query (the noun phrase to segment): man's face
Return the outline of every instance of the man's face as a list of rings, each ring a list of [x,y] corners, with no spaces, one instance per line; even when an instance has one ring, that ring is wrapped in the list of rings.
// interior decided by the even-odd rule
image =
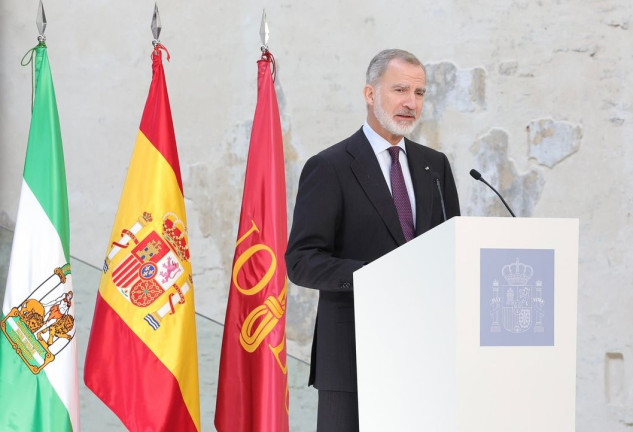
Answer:
[[[394,58],[388,65],[387,68],[375,86],[365,85],[365,95],[366,101],[369,106],[368,123],[381,136],[393,144],[397,143],[402,136],[410,134],[419,123],[426,87],[425,71],[420,67]]]

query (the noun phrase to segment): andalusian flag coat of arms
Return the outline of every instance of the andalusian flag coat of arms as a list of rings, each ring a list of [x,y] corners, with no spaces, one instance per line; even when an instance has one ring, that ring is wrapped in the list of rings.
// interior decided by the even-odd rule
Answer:
[[[200,431],[197,349],[193,284],[181,174],[162,61],[163,45],[157,44],[153,53],[153,78],[111,236],[107,248],[86,359],[84,378],[86,384],[121,420],[129,430]]]
[[[77,369],[73,289],[69,260],[69,221],[64,159],[54,88],[45,43],[41,42],[34,50],[35,94],[19,206],[0,326],[0,431],[62,431],[79,429]]]

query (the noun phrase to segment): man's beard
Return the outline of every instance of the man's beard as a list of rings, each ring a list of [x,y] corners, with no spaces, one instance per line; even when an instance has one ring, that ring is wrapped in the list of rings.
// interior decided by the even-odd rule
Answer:
[[[420,117],[416,118],[412,123],[398,122],[393,119],[394,118],[382,109],[380,91],[377,91],[374,105],[373,106],[373,111],[374,115],[382,127],[390,133],[397,136],[403,136],[411,134],[415,128],[420,122]],[[416,117],[416,112],[413,110],[401,109],[395,115],[406,115]]]

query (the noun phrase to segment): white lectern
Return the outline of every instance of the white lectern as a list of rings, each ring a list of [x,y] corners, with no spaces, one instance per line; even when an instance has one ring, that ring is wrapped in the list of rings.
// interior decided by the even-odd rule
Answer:
[[[457,217],[422,235],[354,273],[354,288],[360,425],[360,431],[507,432],[572,432],[575,428],[575,411],[578,231],[578,219],[487,218]]]

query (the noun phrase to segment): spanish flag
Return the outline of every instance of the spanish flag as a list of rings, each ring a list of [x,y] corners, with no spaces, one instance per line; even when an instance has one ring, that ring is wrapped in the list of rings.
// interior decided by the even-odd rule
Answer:
[[[86,357],[84,379],[86,384],[121,420],[129,430],[200,431],[197,349],[193,282],[182,183],[177,150],[162,61],[163,45],[157,44],[152,54],[153,77],[111,236],[107,248]]]
[[[258,64],[258,96],[251,136],[245,179],[241,212],[236,244],[222,346],[215,420],[215,426],[219,432],[288,431],[288,390],[285,337],[287,282],[284,256],[287,244],[286,200],[283,146],[279,113],[271,69],[275,59],[266,50]]]

